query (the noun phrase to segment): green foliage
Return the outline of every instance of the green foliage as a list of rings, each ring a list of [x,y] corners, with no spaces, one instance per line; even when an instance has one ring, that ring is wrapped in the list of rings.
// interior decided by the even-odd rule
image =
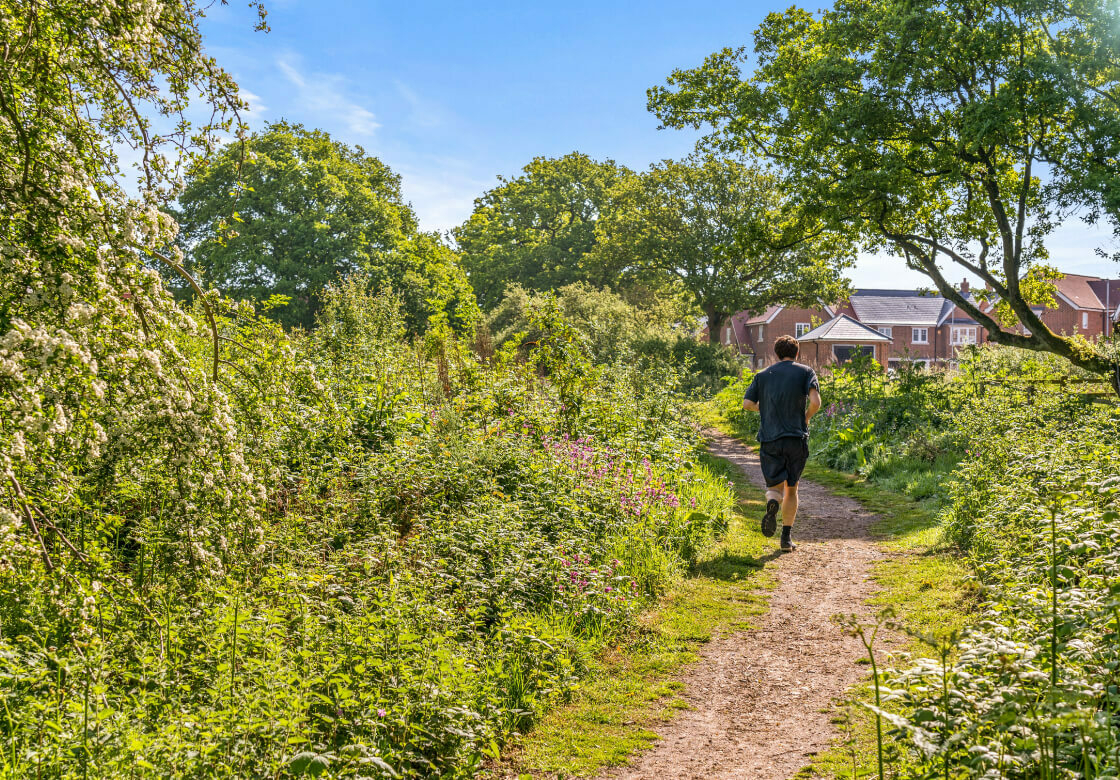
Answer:
[[[717,344],[725,319],[741,310],[760,312],[775,303],[808,305],[839,299],[845,290],[839,272],[851,262],[841,240],[835,237],[827,244],[815,237],[806,241],[807,227],[795,224],[776,181],[742,163],[710,157],[695,157],[683,162],[666,161],[620,183],[612,209],[603,215],[596,228],[600,238],[593,254],[609,267],[625,268],[669,287],[678,284],[689,293],[707,317],[709,339]]]
[[[578,283],[562,287],[553,294],[533,294],[516,284],[506,290],[503,300],[486,318],[486,324],[497,346],[537,344],[542,332],[537,325],[541,312],[554,306],[574,331],[576,337],[596,362],[637,362],[643,365],[675,366],[679,370],[680,380],[686,390],[707,393],[720,386],[723,377],[738,374],[740,361],[732,351],[717,344],[706,343],[690,336],[689,311],[672,299],[657,298],[652,307],[642,308],[629,303],[617,294]]]
[[[291,303],[272,311],[284,325],[310,327],[318,311],[322,289],[336,278],[362,271],[376,286],[392,286],[402,296],[410,332],[424,331],[430,316],[445,314],[461,329],[473,320],[474,296],[454,253],[437,236],[418,232],[415,215],[400,193],[400,177],[362,149],[334,141],[326,132],[280,121],[238,143],[229,145],[194,170],[179,198],[180,243],[188,257],[187,269],[234,298],[260,302],[272,295],[287,295]],[[182,295],[190,297],[191,290],[179,280]]]
[[[3,509],[0,619],[1,728],[9,776],[151,776],[169,766],[180,776],[471,776],[485,757],[570,694],[603,644],[633,626],[635,615],[704,552],[727,522],[733,498],[727,483],[694,461],[695,438],[679,407],[673,371],[593,362],[556,306],[546,307],[533,322],[542,335],[524,363],[508,353],[483,363],[448,331],[409,343],[406,317],[393,295],[357,278],[327,287],[317,330],[293,337],[243,304],[214,300],[221,339],[224,439],[196,452],[169,425],[134,428],[133,444],[116,437],[99,453],[62,452],[46,462],[42,445],[13,469],[24,498]],[[208,366],[206,335],[172,335],[190,363]],[[107,396],[116,397],[128,379],[108,376]],[[74,468],[62,492],[53,463]],[[174,509],[179,496],[198,507],[188,515]],[[197,421],[193,435],[205,437],[212,423]]]
[[[523,168],[523,174],[510,180],[499,176],[499,185],[476,200],[474,214],[453,232],[471,281],[485,309],[499,304],[507,287],[514,284],[533,291],[547,291],[580,281],[597,288],[617,284],[622,267],[591,260],[588,255],[596,244],[596,224],[602,214],[610,209],[614,189],[620,180],[632,174],[612,161],[597,162],[576,151],[560,158],[536,158]]]
[[[507,288],[500,303],[487,315],[486,322],[496,344],[502,345],[516,339],[535,341],[540,334],[532,327],[536,314],[553,301],[569,324],[578,331],[593,360],[610,361],[626,356],[638,341],[670,333],[670,324],[653,312],[645,311],[629,304],[619,295],[607,289],[597,289],[581,283],[562,286],[553,295],[530,292],[516,283]]]

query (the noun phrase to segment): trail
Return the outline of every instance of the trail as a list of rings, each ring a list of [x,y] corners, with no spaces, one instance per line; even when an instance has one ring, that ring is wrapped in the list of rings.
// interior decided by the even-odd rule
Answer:
[[[866,676],[866,667],[856,664],[863,654],[859,640],[844,635],[829,618],[838,613],[870,616],[872,610],[864,603],[876,588],[870,577],[871,565],[887,555],[871,541],[870,528],[877,518],[854,500],[833,494],[822,486],[802,480],[794,538],[800,547],[793,553],[773,555],[767,567],[779,580],[770,597],[770,609],[758,628],[712,640],[683,679],[689,708],[660,729],[658,744],[635,757],[633,764],[609,772],[605,777],[615,780],[747,778],[754,780],[787,780],[808,764],[814,754],[827,748],[836,731],[829,721],[832,701]],[[733,438],[714,434],[709,445],[710,452],[735,464],[760,488],[764,488],[757,455]]]

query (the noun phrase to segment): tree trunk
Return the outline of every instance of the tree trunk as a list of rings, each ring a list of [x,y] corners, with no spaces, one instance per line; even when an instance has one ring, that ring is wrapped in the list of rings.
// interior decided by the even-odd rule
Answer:
[[[721,332],[727,316],[721,312],[708,310],[706,313],[708,320],[708,336],[710,344],[717,345],[721,344]]]

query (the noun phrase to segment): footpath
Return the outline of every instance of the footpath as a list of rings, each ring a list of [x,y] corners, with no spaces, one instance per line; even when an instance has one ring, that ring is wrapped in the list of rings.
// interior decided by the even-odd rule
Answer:
[[[867,676],[867,667],[858,663],[865,654],[858,640],[844,634],[831,618],[837,614],[857,614],[870,622],[873,612],[865,603],[876,589],[870,568],[887,555],[872,540],[870,529],[878,518],[852,499],[837,495],[817,484],[801,481],[799,513],[794,535],[799,549],[786,555],[776,551],[765,559],[779,584],[769,593],[770,609],[756,629],[715,638],[701,650],[701,659],[685,674],[683,697],[690,707],[658,729],[660,739],[653,747],[635,756],[632,764],[609,771],[603,777],[612,780],[638,780],[744,778],[755,780],[788,780],[809,763],[813,755],[828,748],[837,731],[830,721],[835,701]],[[756,454],[732,437],[713,433],[709,452],[734,464],[759,488],[764,488]]]

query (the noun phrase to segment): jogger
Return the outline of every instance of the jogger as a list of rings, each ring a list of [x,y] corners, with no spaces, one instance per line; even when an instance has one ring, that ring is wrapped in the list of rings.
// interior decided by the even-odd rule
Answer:
[[[791,537],[798,506],[798,483],[808,457],[808,423],[821,407],[818,379],[811,368],[795,362],[799,349],[798,341],[791,336],[781,336],[773,346],[780,361],[756,375],[746,392],[743,407],[760,413],[759,441],[761,466],[767,487],[766,512],[762,520],[762,533],[767,536],[774,535],[779,510],[783,521],[781,549],[788,552],[797,549]]]

